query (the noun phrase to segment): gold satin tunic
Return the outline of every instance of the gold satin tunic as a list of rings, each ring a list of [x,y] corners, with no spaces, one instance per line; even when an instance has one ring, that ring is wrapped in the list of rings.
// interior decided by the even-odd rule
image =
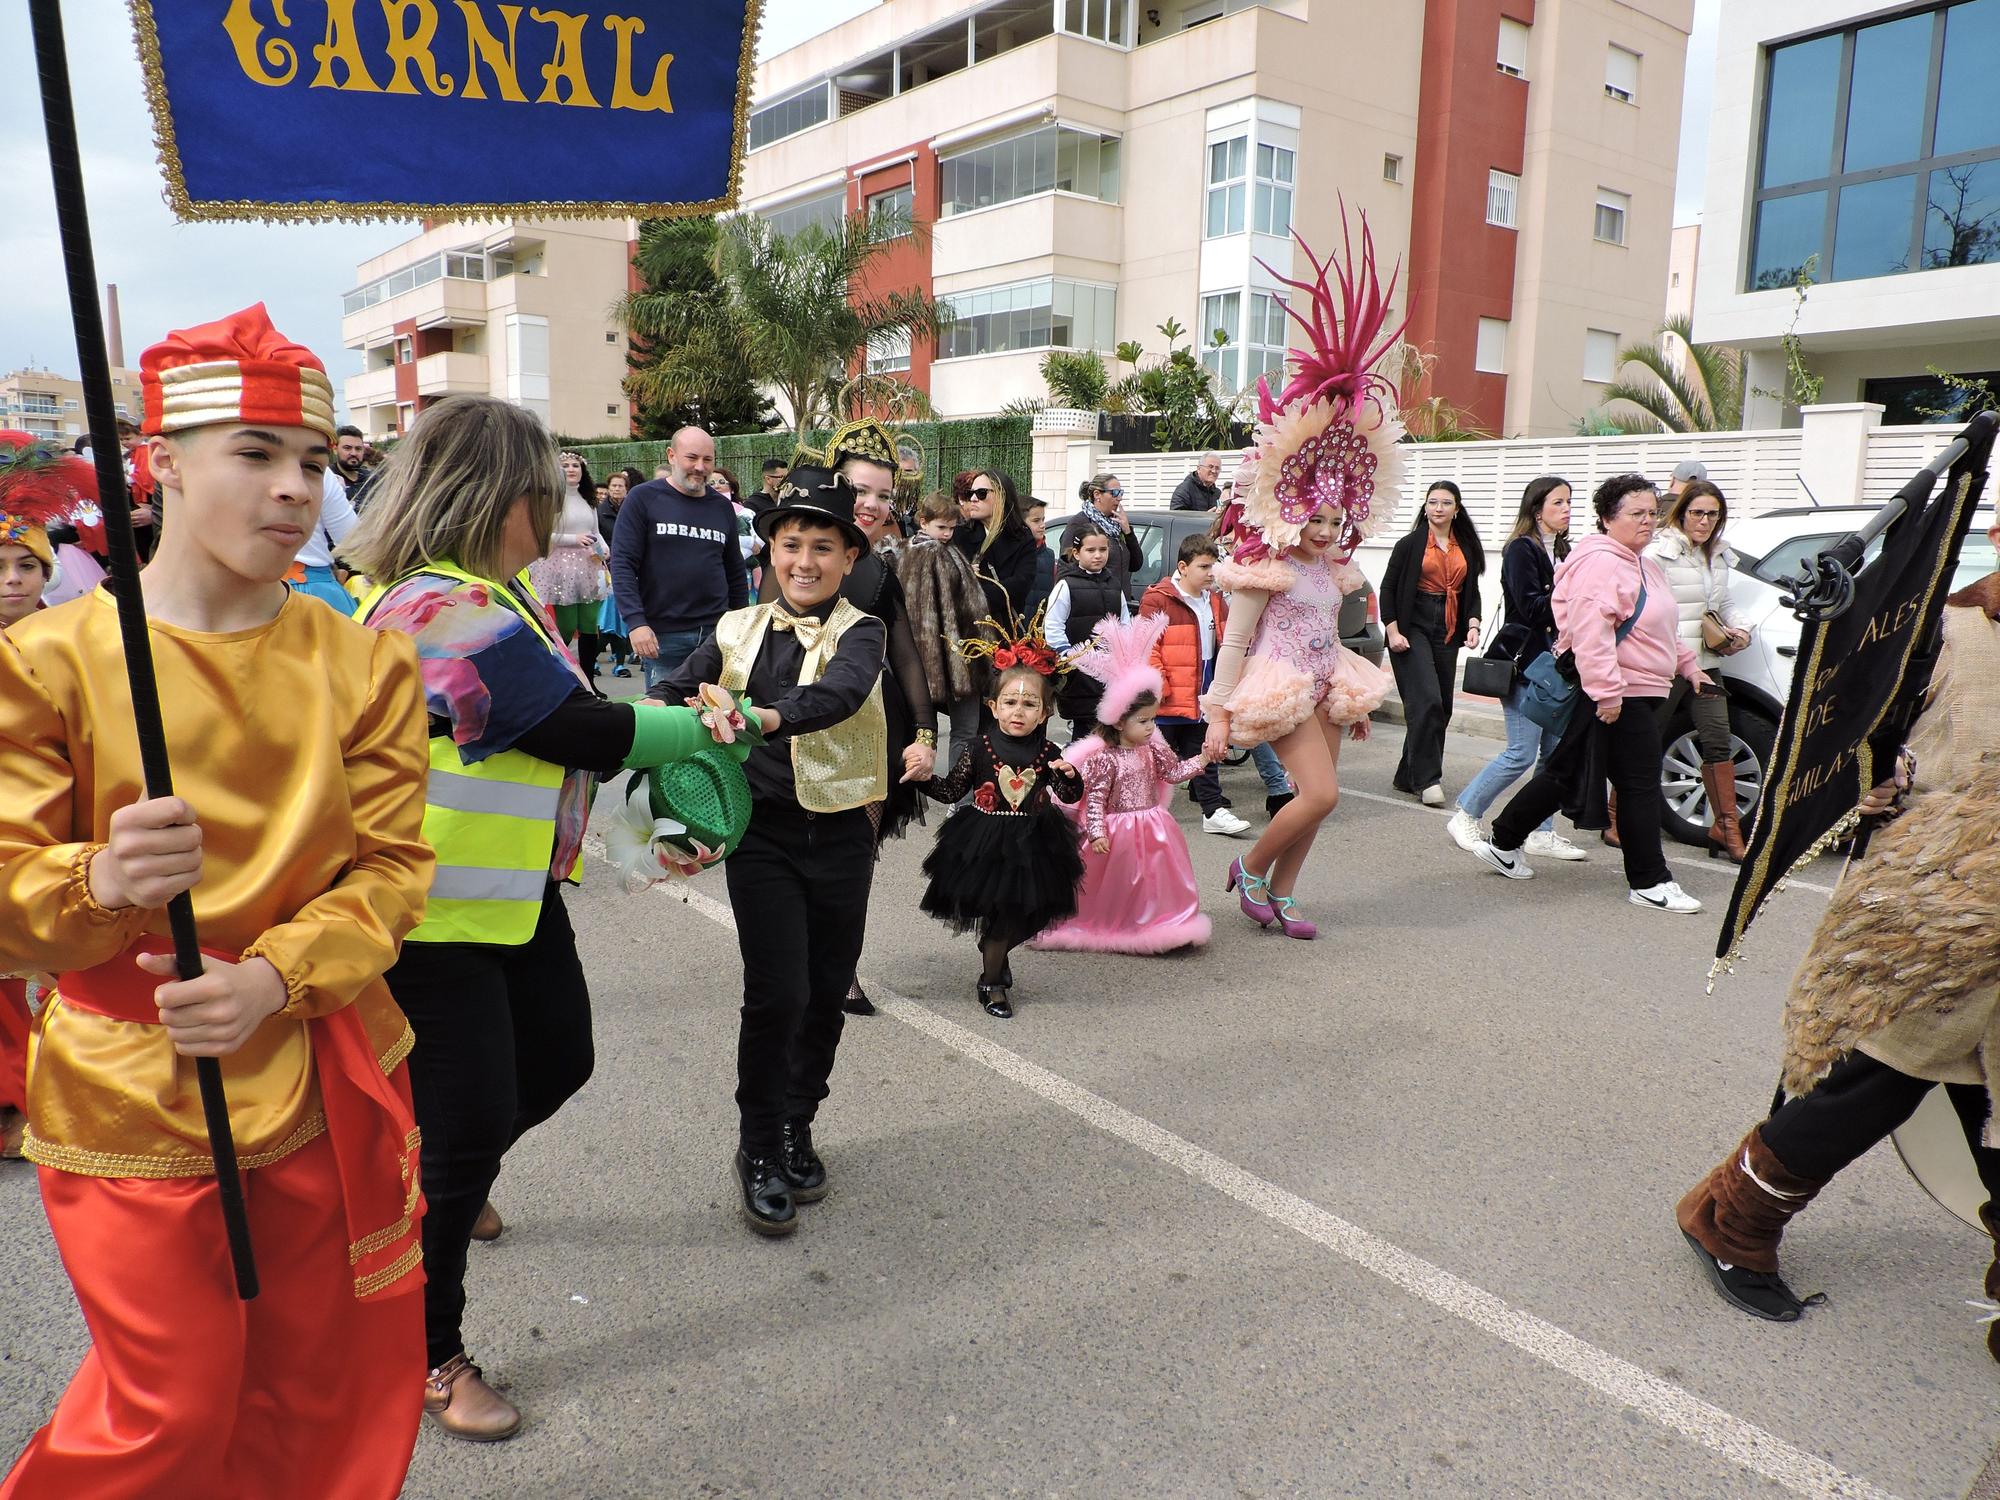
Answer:
[[[285,1156],[325,1130],[305,1022],[355,1004],[386,1071],[407,1054],[412,1037],[381,976],[422,914],[434,860],[422,837],[428,726],[415,649],[406,635],[372,631],[295,592],[268,625],[233,633],[199,633],[152,621],[151,636],[176,793],[192,805],[203,831],[204,869],[192,898],[204,948],[266,958],[282,975],[290,999],[234,1054],[220,1059],[241,1165],[254,1168]],[[167,934],[165,910],[108,912],[91,900],[84,871],[106,837],[111,813],[145,796],[114,603],[103,589],[22,622],[0,638],[0,970],[84,970],[120,955],[143,934]],[[119,1021],[65,1005],[57,994],[39,1016],[31,1046],[27,1156],[44,1165],[89,1176],[164,1178],[212,1173],[193,1060],[177,1054],[162,1027]]]

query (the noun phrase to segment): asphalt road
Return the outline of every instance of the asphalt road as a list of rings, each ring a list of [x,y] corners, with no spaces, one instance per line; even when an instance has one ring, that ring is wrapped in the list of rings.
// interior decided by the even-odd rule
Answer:
[[[818,1134],[835,1187],[788,1242],[758,1241],[737,1220],[729,1171],[738,961],[717,874],[677,894],[623,895],[599,868],[570,902],[594,992],[599,1067],[589,1088],[512,1156],[495,1195],[511,1227],[497,1245],[474,1247],[468,1339],[476,1357],[528,1412],[520,1438],[483,1449],[424,1433],[406,1493],[414,1497],[1391,1496],[1963,1496],[2000,1434],[2000,1382],[1969,1311],[1987,1255],[1980,1239],[1928,1202],[1885,1146],[1854,1166],[1794,1225],[1785,1262],[1794,1286],[1832,1298],[1796,1326],[1758,1324],[1718,1302],[1674,1228],[1671,1205],[1769,1100],[1782,990],[1825,897],[1796,886],[1754,932],[1748,960],[1710,996],[1703,985],[1729,872],[1679,850],[1681,880],[1711,907],[1689,919],[1630,907],[1611,850],[1516,885],[1483,872],[1445,840],[1442,816],[1390,792],[1395,730],[1346,755],[1349,795],[1319,840],[1299,893],[1326,936],[1311,945],[1252,930],[1220,895],[1226,842],[1188,825],[1218,936],[1203,954],[1146,960],[1064,954],[1017,957],[1016,1020],[991,1021],[973,1003],[973,948],[915,912],[924,831],[888,849],[876,881],[863,973],[885,1013],[850,1022]],[[67,1381],[84,1337],[24,1168],[0,1171],[0,1450],[15,1451]],[[1449,757],[1453,790],[1495,745],[1467,739]],[[1247,768],[1228,774],[1240,807],[1261,827],[1261,792]]]

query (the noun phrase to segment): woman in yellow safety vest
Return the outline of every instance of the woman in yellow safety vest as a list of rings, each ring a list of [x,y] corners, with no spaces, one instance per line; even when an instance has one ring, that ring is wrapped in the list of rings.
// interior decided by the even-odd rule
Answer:
[[[428,1364],[425,1409],[451,1435],[484,1442],[512,1436],[521,1416],[467,1358],[461,1335],[468,1242],[500,1232],[488,1196],[507,1148],[550,1116],[589,1079],[594,1059],[588,989],[558,885],[576,869],[596,776],[680,760],[715,743],[691,709],[600,698],[527,581],[525,567],[546,553],[565,496],[556,443],[536,416],[496,398],[454,397],[424,411],[383,468],[368,513],[342,553],[377,582],[357,618],[416,640],[432,724],[425,834],[438,859],[426,913],[386,978],[416,1032],[411,1077],[421,1144]]]

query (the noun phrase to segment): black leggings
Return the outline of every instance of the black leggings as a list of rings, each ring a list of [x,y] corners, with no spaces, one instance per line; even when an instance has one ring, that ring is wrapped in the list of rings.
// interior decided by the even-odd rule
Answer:
[[[385,978],[417,1039],[409,1064],[416,1119],[422,1133],[421,1172],[427,1207],[422,1223],[428,1358],[433,1369],[463,1351],[461,1325],[466,1296],[464,1282],[472,1227],[497,1178],[503,1155],[525,1132],[546,1120],[590,1078],[594,1063],[590,1002],[570,923],[556,886],[548,886],[534,935],[522,946],[408,942]]]
[[[1409,644],[1409,650],[1390,653],[1390,663],[1405,713],[1406,733],[1393,785],[1400,790],[1417,794],[1441,781],[1446,731],[1453,712],[1459,645],[1446,643],[1443,596],[1419,593],[1411,616],[1397,622]]]
[[[1578,705],[1561,741],[1535,776],[1508,803],[1493,825],[1493,846],[1506,852],[1518,849],[1529,833],[1564,805],[1566,795],[1591,770],[1593,746],[1602,756],[1611,784],[1618,795],[1617,826],[1628,884],[1633,890],[1646,890],[1671,878],[1661,843],[1663,801],[1660,785],[1661,749],[1656,717],[1662,700],[1625,697],[1617,723],[1607,725],[1597,718],[1595,704],[1580,694]]]
[[[1786,1168],[1799,1177],[1824,1183],[1907,1121],[1936,1084],[1908,1075],[1858,1051],[1838,1062],[1812,1092],[1785,1102],[1759,1129],[1763,1140]],[[1989,1196],[2000,1201],[2000,1151],[1981,1145],[1989,1108],[1987,1090],[1978,1084],[1943,1084],[1962,1123]]]

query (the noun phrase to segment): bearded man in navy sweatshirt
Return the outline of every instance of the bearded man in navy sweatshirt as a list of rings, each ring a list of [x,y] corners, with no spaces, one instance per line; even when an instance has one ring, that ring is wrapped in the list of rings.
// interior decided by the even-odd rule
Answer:
[[[611,543],[611,570],[615,596],[629,626],[629,644],[644,664],[649,691],[675,669],[712,633],[717,620],[726,612],[748,604],[748,579],[740,551],[736,515],[730,499],[709,489],[708,481],[715,464],[714,441],[705,430],[690,425],[675,433],[668,448],[668,476],[638,485],[620,508]]]

